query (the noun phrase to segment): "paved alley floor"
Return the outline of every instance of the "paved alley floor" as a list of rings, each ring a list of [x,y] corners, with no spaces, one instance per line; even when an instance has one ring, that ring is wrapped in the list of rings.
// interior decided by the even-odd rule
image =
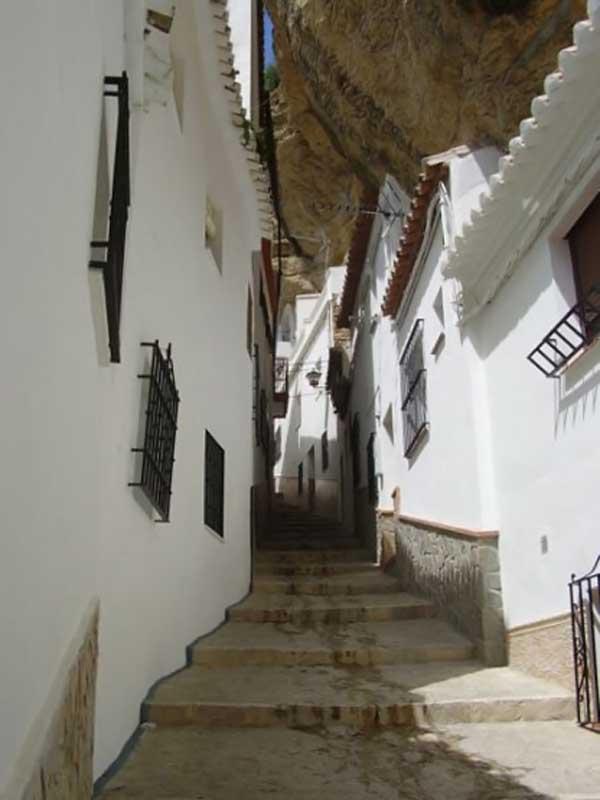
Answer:
[[[600,736],[578,729],[574,724],[565,722],[454,725],[432,731],[414,730],[400,728],[360,732],[344,727],[303,730],[287,729],[221,729],[157,728],[147,724],[131,758],[100,796],[104,800],[258,800],[266,797],[293,800],[436,800],[509,800],[559,798],[563,800],[598,800],[600,796]]]

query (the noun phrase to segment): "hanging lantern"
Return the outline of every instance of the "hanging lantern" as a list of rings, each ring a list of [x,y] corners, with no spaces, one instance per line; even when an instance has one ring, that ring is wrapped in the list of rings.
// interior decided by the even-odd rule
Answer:
[[[306,377],[309,383],[312,388],[317,388],[319,384],[321,378],[322,372],[318,369],[314,368],[306,373]]]

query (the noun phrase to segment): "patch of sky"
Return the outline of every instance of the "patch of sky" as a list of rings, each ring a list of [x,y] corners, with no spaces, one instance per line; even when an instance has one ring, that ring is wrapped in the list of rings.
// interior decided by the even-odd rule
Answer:
[[[264,43],[265,67],[275,63],[276,60],[274,51],[273,40],[273,25],[270,17],[267,11],[264,11]]]

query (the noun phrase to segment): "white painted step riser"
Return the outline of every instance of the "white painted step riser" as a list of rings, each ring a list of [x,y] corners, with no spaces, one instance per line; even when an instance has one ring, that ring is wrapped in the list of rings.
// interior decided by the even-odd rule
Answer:
[[[227,727],[282,727],[303,728],[341,724],[360,729],[401,726],[408,727],[424,727],[436,724],[533,722],[546,721],[567,721],[573,719],[573,700],[562,697],[544,697],[521,700],[503,699],[429,703],[405,703],[386,705],[318,706],[302,704],[245,704],[193,703],[171,704],[146,703],[143,708],[143,720],[165,726]]]
[[[421,663],[436,661],[455,661],[468,660],[474,656],[473,646],[409,647],[381,647],[340,650],[330,649],[298,650],[288,650],[265,648],[198,648],[194,653],[193,660],[195,664],[213,667],[265,666],[331,666],[335,665],[362,666],[372,666],[388,664]]]

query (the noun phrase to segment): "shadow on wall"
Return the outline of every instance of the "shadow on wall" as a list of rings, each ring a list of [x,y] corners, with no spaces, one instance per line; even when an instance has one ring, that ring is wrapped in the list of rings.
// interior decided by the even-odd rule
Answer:
[[[479,357],[485,362],[505,340],[509,339],[528,316],[544,293],[556,290],[555,314],[543,329],[529,333],[532,339],[515,338],[523,350],[515,354],[515,375],[522,370],[536,370],[526,359],[528,354],[576,301],[571,262],[567,243],[563,240],[542,240],[524,257],[533,262],[528,270],[521,268],[501,287],[489,306],[472,324],[467,324],[462,331],[462,336],[470,341]],[[596,411],[600,381],[600,347],[595,346],[584,352],[555,383],[555,420],[554,433],[556,438],[570,427],[574,427]],[[541,381],[548,380],[540,374],[535,376]],[[542,310],[539,317],[543,319],[548,315]],[[540,260],[546,268],[540,268]]]

